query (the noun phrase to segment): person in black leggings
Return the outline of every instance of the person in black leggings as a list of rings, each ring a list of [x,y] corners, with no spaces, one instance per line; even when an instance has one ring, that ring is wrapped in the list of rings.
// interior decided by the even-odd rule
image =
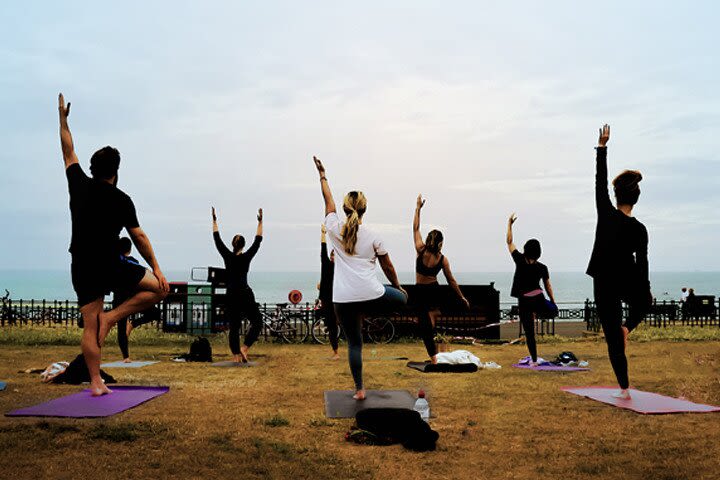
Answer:
[[[344,222],[340,220],[322,162],[314,156],[314,162],[320,177],[321,188],[325,206],[325,224],[330,241],[335,252],[335,266],[333,284],[333,301],[336,314],[342,325],[348,342],[348,359],[356,390],[353,398],[357,400],[365,400],[362,369],[362,323],[365,315],[396,311],[407,303],[407,294],[401,287],[392,262],[381,238],[363,224],[362,219],[367,207],[367,200],[361,191],[351,191],[344,197],[343,208],[346,218]],[[393,286],[384,286],[379,280],[376,274],[377,262]]]
[[[228,249],[222,241],[219,232],[216,213],[213,206],[212,210],[213,228],[213,236],[216,247],[223,259],[227,273],[227,296],[226,315],[230,322],[229,345],[235,362],[248,362],[248,350],[258,338],[262,327],[262,318],[252,290],[248,285],[247,278],[250,264],[259,249],[263,233],[263,211],[259,208],[257,217],[258,223],[255,239],[249,249],[245,253],[243,250],[246,242],[243,236],[238,234],[233,237],[232,244],[233,250]],[[250,327],[247,332],[242,346],[240,346],[239,335],[241,317],[247,317],[250,323]]]
[[[510,295],[517,298],[520,321],[525,333],[526,342],[531,358],[531,365],[537,366],[537,353],[535,337],[535,315],[544,318],[551,318],[557,315],[557,309],[547,267],[538,260],[541,255],[541,246],[538,240],[532,238],[526,242],[522,254],[516,247],[513,241],[513,234],[512,227],[517,218],[514,213],[509,217],[506,240],[510,254],[515,264],[515,272]],[[546,300],[540,285],[541,279],[550,300]]]
[[[338,324],[332,299],[332,287],[334,275],[334,250],[328,255],[326,239],[326,228],[322,224],[321,235],[321,278],[319,286],[319,307],[318,314],[322,316],[328,333],[328,337],[333,351],[333,360],[339,360],[338,348],[339,332]]]
[[[434,337],[436,319],[440,312],[438,308],[440,302],[439,291],[438,274],[442,271],[448,283],[457,294],[466,309],[470,309],[470,304],[464,296],[450,269],[449,260],[441,252],[444,240],[442,233],[438,230],[433,230],[429,232],[424,243],[420,231],[420,214],[425,202],[420,194],[417,199],[413,223],[413,230],[414,242],[417,255],[416,262],[416,271],[417,297],[416,302],[419,306],[418,319],[420,333],[432,363],[437,363],[437,349]]]
[[[132,318],[125,317],[119,320],[117,324],[117,334],[118,344],[122,354],[124,363],[130,363],[128,341],[129,336],[133,329],[160,318],[160,311],[158,307],[153,307]],[[130,238],[123,237],[118,240],[118,248],[120,256],[120,261],[139,266],[140,264],[138,260],[131,256],[132,244]],[[119,289],[113,292],[113,308],[116,308],[132,295],[133,291],[127,291]]]
[[[586,273],[593,278],[596,310],[606,338],[610,361],[620,387],[615,397],[625,399],[630,398],[629,391],[628,365],[625,351],[629,333],[643,320],[652,299],[649,279],[648,256],[648,235],[646,227],[632,216],[633,206],[637,203],[640,193],[639,182],[643,179],[639,171],[625,170],[613,180],[617,208],[612,205],[608,192],[607,145],[611,128],[606,124],[601,128],[596,153],[596,171],[595,194],[597,214],[597,223],[593,250]],[[623,300],[629,306],[629,314],[624,326],[622,304]]]

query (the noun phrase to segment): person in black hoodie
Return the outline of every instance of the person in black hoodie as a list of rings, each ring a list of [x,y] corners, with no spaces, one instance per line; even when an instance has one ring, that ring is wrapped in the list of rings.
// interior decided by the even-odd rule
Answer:
[[[650,288],[648,268],[648,235],[646,227],[632,216],[632,211],[639,198],[640,192],[639,183],[642,179],[640,172],[635,170],[625,170],[613,180],[617,208],[612,205],[608,192],[607,145],[611,129],[606,123],[600,130],[596,156],[596,171],[595,194],[597,214],[597,223],[593,250],[586,273],[593,278],[595,303],[608,347],[609,358],[621,390],[613,395],[618,398],[629,399],[629,387],[628,366],[625,350],[629,333],[642,321],[652,299]],[[623,326],[623,300],[629,305],[629,315]]]
[[[233,250],[228,249],[222,241],[220,237],[215,210],[212,206],[213,236],[216,248],[222,257],[227,271],[227,317],[230,321],[229,344],[235,362],[248,362],[248,350],[258,338],[262,327],[262,317],[255,299],[254,294],[247,281],[247,276],[251,262],[258,250],[263,237],[263,211],[259,208],[257,217],[258,223],[255,239],[249,249],[243,253],[245,245],[245,238],[238,234],[233,237],[232,244]],[[240,321],[243,316],[247,317],[250,322],[250,327],[245,336],[244,344],[240,346],[239,337]]]

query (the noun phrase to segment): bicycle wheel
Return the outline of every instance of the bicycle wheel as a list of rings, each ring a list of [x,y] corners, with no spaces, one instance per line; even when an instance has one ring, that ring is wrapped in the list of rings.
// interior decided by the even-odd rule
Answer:
[[[280,316],[277,321],[277,332],[284,341],[288,343],[304,343],[310,334],[310,328],[307,321],[301,316],[290,316],[285,314]]]
[[[377,318],[368,318],[365,323],[366,331],[369,340],[374,343],[389,343],[394,339],[395,329],[393,324],[389,318],[375,317]]]
[[[313,340],[317,343],[323,345],[329,343],[328,336],[328,331],[325,325],[324,319],[320,317],[314,320],[311,327],[311,333]]]

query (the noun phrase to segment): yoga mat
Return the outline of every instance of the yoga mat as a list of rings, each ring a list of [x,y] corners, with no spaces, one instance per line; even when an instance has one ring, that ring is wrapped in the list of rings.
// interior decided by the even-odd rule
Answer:
[[[213,363],[210,365],[214,367],[233,368],[243,368],[256,366],[257,362],[244,362],[224,361]]]
[[[627,400],[613,398],[612,394],[618,392],[618,387],[560,387],[563,391],[611,405],[643,414],[695,413],[720,412],[720,407],[695,403],[690,401],[637,390],[629,389],[631,398]]]
[[[354,418],[357,412],[369,408],[405,408],[412,409],[415,403],[415,397],[409,392],[405,390],[366,390],[366,400],[359,401],[352,398],[356,391],[342,391],[332,390],[324,392],[325,408],[326,417],[331,418]]]
[[[462,364],[447,364],[443,363],[433,364],[429,362],[415,362],[411,361],[407,363],[407,367],[426,373],[473,373],[478,371],[478,366],[472,363]]]
[[[0,391],[5,390],[6,386],[7,386],[6,382],[4,382],[0,381]]]
[[[125,363],[121,361],[117,361],[115,362],[105,363],[101,365],[101,368],[138,368],[159,363],[159,361],[134,361],[129,363]]]
[[[12,411],[5,416],[61,417],[86,418],[107,417],[124,411],[137,406],[169,391],[169,387],[160,386],[156,387],[128,386],[112,386],[113,393],[98,397],[92,397],[89,389],[78,393],[62,397],[37,405]]]
[[[530,370],[541,371],[564,371],[568,372],[583,371],[588,371],[591,369],[583,367],[566,366],[550,365],[539,365],[534,367],[529,365],[523,364],[513,364],[512,367]]]

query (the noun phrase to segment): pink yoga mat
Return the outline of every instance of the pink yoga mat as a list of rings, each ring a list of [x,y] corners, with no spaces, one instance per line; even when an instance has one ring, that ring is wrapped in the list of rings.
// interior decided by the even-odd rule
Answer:
[[[720,412],[720,407],[695,403],[685,400],[633,389],[629,389],[631,398],[627,400],[613,398],[612,394],[618,392],[618,387],[561,387],[561,390],[621,408],[631,410],[643,414],[695,413]]]
[[[534,367],[526,364],[513,364],[512,367],[531,370],[540,371],[567,371],[571,372],[576,371],[588,371],[591,369],[583,367],[566,366],[550,365],[539,365]]]
[[[98,397],[92,397],[89,390],[51,400],[47,402],[33,406],[12,411],[5,416],[65,417],[84,418],[107,417],[137,406],[169,391],[169,387],[117,386],[110,386],[113,393]]]

